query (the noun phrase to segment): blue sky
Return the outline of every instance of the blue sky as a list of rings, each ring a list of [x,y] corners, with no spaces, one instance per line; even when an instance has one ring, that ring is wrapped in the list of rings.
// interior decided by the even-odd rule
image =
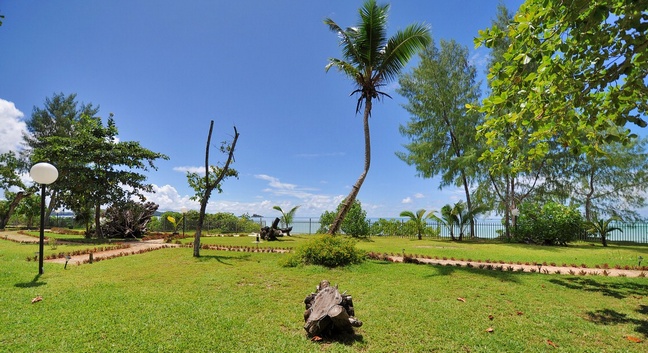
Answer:
[[[329,57],[342,57],[336,36],[321,22],[328,16],[344,28],[356,24],[361,1],[336,0],[322,1],[206,1],[115,0],[107,1],[66,0],[0,2],[0,14],[6,15],[0,33],[2,52],[0,60],[0,152],[14,149],[34,106],[42,107],[46,98],[56,93],[77,94],[78,101],[101,106],[99,115],[105,118],[113,112],[121,141],[137,140],[148,149],[168,155],[170,160],[157,162],[158,170],[146,173],[157,192],[148,198],[160,205],[160,210],[198,209],[198,204],[188,199],[193,193],[186,181],[185,171],[202,167],[210,119],[215,121],[212,141],[231,140],[234,124],[241,134],[235,156],[239,179],[225,180],[222,194],[212,194],[207,212],[254,213],[272,217],[279,213],[271,208],[277,204],[286,210],[301,204],[297,217],[318,217],[323,211],[334,210],[363,170],[362,117],[355,114],[356,98],[348,96],[354,87],[348,79],[337,71],[324,72]],[[397,217],[402,210],[435,209],[463,198],[461,189],[438,189],[438,179],[417,178],[415,169],[394,156],[407,141],[397,130],[409,120],[395,82],[385,89],[394,98],[375,103],[371,119],[372,166],[358,197],[369,217]],[[488,27],[496,14],[497,0],[415,1],[391,1],[389,35],[415,21],[429,24],[434,41],[454,39],[469,48],[471,59],[484,80],[488,49],[474,49],[473,40],[478,30]],[[501,2],[514,12],[522,0],[505,0]],[[212,147],[211,164],[226,159]],[[417,64],[414,59],[404,72],[408,72]]]

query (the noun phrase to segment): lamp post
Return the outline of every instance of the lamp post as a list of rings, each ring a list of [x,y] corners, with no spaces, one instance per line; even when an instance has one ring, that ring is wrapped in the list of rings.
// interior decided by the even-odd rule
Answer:
[[[54,182],[58,177],[58,170],[52,164],[41,162],[32,166],[30,170],[30,175],[34,182],[41,184],[41,203],[40,226],[39,258],[39,275],[43,274],[44,243],[45,212],[45,192],[46,186]]]
[[[183,238],[185,237],[186,221],[186,216],[187,208],[183,206],[181,209],[181,212],[183,216]]]

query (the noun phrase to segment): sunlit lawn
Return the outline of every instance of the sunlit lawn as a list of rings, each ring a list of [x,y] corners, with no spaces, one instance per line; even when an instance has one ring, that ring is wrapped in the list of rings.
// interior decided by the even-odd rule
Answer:
[[[37,276],[37,264],[24,259],[38,249],[36,245],[24,245],[2,240],[0,246],[0,351],[17,352],[429,352],[541,352],[549,351],[584,352],[645,352],[648,335],[648,279],[594,276],[573,276],[493,271],[462,267],[420,265],[373,261],[343,269],[327,269],[319,267],[282,268],[277,263],[282,254],[201,250],[202,258],[193,258],[191,248],[167,249],[62,269],[63,265],[46,263],[44,276]],[[551,248],[469,241],[464,243],[374,237],[357,245],[374,252],[420,254],[461,258],[600,264],[633,263],[640,254],[647,258],[647,247],[611,245],[608,249],[583,243],[565,248]],[[306,339],[302,326],[303,300],[321,279],[328,279],[353,295],[357,317],[365,323],[353,336],[341,341],[318,343]],[[206,237],[201,243],[256,247],[255,237]],[[289,248],[306,241],[309,236],[283,237],[279,242],[262,242],[259,246]],[[71,245],[60,245],[55,251],[46,247],[46,253],[63,251]],[[40,295],[44,300],[32,304],[31,299]],[[643,343],[632,343],[632,337],[642,339]]]

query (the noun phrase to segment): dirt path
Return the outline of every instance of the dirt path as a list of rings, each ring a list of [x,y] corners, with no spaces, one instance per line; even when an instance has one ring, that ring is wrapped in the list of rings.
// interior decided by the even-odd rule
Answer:
[[[624,277],[648,277],[648,272],[637,270],[609,269],[567,267],[507,264],[495,263],[473,262],[449,260],[418,258],[414,259],[419,263],[446,266],[459,266],[464,267],[469,266],[475,268],[509,272],[534,272],[542,274],[565,275],[590,275],[594,276],[599,275],[603,276]],[[388,256],[388,260],[398,262],[403,262],[403,256]]]
[[[97,261],[122,256],[137,254],[153,250],[164,248],[179,247],[179,244],[170,244],[164,243],[162,239],[157,240],[125,242],[130,246],[126,248],[96,252],[92,254],[93,261]],[[9,240],[25,244],[39,244],[39,238],[26,235],[11,231],[0,232],[0,239]],[[70,256],[69,260],[65,258],[61,258],[46,260],[44,262],[55,263],[59,263],[64,264],[67,260],[69,264],[82,264],[89,261],[90,255],[88,254]]]

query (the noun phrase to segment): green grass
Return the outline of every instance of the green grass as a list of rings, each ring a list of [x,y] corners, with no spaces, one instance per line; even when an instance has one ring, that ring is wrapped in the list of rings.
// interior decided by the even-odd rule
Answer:
[[[480,270],[475,268],[406,264],[372,261],[342,269],[314,267],[283,268],[277,264],[282,254],[233,252],[201,250],[202,258],[193,258],[191,248],[166,249],[63,269],[63,265],[45,263],[45,275],[37,276],[37,263],[24,260],[37,250],[37,246],[0,241],[0,351],[16,352],[427,352],[542,352],[554,350],[568,352],[645,352],[647,343],[631,343],[625,336],[648,339],[648,279],[594,276],[565,276]],[[556,249],[491,243],[432,241],[420,241],[396,238],[373,238],[357,245],[364,249],[379,252],[409,253],[504,260],[573,262],[612,263],[641,253],[647,259],[645,246],[619,246],[605,249],[585,244]],[[357,317],[365,323],[353,336],[347,336],[341,341],[318,343],[307,340],[302,327],[303,300],[321,279],[328,279],[353,295]],[[256,246],[252,237],[206,237],[201,243],[243,246]],[[292,247],[310,238],[299,235],[259,246]],[[30,299],[42,295],[43,301],[32,304]],[[549,345],[548,340],[557,345],[558,350]]]

